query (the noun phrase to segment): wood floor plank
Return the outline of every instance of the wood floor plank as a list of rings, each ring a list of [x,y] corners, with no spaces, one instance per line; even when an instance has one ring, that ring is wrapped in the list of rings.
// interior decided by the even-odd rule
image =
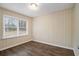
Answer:
[[[74,54],[72,50],[67,49],[58,47],[45,44],[33,41],[31,41],[29,42],[24,44],[11,48],[8,49],[3,51],[0,51],[0,56],[74,56]]]

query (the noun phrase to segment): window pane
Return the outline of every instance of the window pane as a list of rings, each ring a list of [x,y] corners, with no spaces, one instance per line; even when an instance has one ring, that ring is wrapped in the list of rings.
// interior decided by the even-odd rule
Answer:
[[[16,19],[12,17],[6,16],[4,20],[5,24],[5,36],[10,36],[17,35],[17,20]]]
[[[26,27],[26,21],[24,19],[20,20],[18,18],[18,21],[15,17],[9,16],[4,16],[3,23],[4,28],[3,26],[4,29],[3,34],[3,38],[15,37],[16,36],[25,35],[29,33],[25,30],[27,30]]]
[[[19,33],[22,34],[26,33],[26,21],[22,20],[19,20]]]

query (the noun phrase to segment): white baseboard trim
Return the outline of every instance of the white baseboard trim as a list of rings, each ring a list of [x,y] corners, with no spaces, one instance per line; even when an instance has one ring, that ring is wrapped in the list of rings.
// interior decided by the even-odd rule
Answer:
[[[8,46],[4,48],[0,49],[0,51],[4,50],[17,46],[25,43],[28,42],[32,41],[32,39],[31,39],[29,40],[28,40],[24,42],[19,43],[12,45]]]
[[[32,40],[38,42],[43,43],[54,46],[58,46],[59,47],[68,49],[73,50],[73,48],[62,46],[50,43],[42,41],[34,40]]]
[[[27,42],[34,41],[46,44],[54,46],[58,46],[59,47],[68,49],[73,50],[75,49],[72,48],[61,46],[54,44],[41,41],[35,40],[29,39],[31,40],[27,40],[27,41],[16,44],[9,46],[8,46],[4,48],[0,49],[0,51],[5,50],[9,48],[11,48],[15,46],[17,46],[23,44]]]

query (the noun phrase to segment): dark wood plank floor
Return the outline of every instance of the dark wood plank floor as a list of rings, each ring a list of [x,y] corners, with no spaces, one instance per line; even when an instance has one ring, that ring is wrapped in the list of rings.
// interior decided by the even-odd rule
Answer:
[[[8,49],[3,51],[0,51],[0,56],[74,56],[74,54],[72,50],[67,49],[54,46],[52,46],[45,44],[32,41],[29,42],[24,44],[11,48]]]

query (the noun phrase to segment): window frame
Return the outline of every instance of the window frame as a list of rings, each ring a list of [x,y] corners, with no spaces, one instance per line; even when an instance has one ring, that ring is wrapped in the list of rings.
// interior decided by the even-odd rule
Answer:
[[[26,32],[24,34],[20,34],[18,36],[28,35],[28,21],[22,18],[19,18],[19,20],[26,21]],[[21,31],[19,30],[19,23],[18,23],[18,31],[19,31],[18,33]],[[19,22],[19,21],[18,21]]]
[[[16,37],[28,35],[28,20],[23,18],[16,17],[8,15],[3,15],[3,39]],[[16,19],[18,24],[17,25],[17,32],[16,30],[17,34],[16,35],[6,36],[5,35],[6,31],[5,33],[5,17],[12,17]],[[21,19],[25,21],[26,21],[26,32],[22,34],[19,34],[20,30],[19,32],[19,20],[21,20]]]

